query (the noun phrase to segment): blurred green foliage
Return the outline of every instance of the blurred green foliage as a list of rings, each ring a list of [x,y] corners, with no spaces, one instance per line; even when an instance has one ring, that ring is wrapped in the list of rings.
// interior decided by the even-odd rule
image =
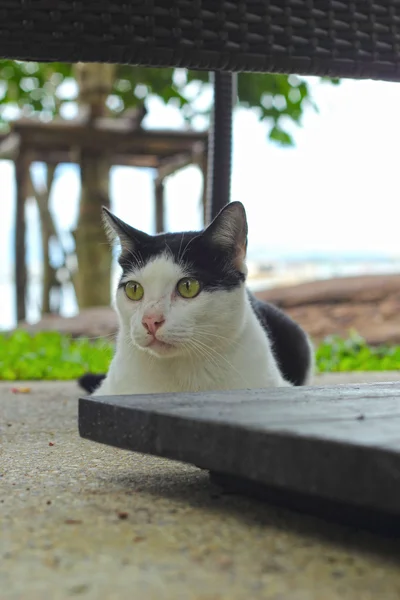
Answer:
[[[352,333],[348,339],[342,339],[335,336],[329,337],[317,348],[316,355],[317,368],[321,372],[375,371],[387,371],[400,369],[400,346],[378,345],[380,346],[369,346],[364,339],[356,333]]]
[[[71,84],[74,80],[73,65],[61,63],[43,63],[0,60],[0,124],[4,127],[10,115],[22,114],[26,116],[39,115],[46,120],[61,113],[63,105],[76,101],[77,87]],[[172,104],[181,110],[184,117],[189,123],[200,114],[207,115],[210,108],[209,102],[206,108],[198,106],[198,98],[208,87],[209,74],[203,71],[189,71],[181,69],[167,69],[136,67],[121,64],[117,69],[117,74],[112,95],[107,99],[111,113],[117,115],[126,110],[146,103],[146,99],[150,94],[159,97],[163,102]],[[238,99],[240,105],[251,108],[256,108],[260,119],[265,121],[269,126],[269,139],[281,145],[293,145],[293,139],[288,126],[291,122],[299,126],[306,106],[316,107],[312,100],[309,82],[296,75],[240,73],[238,77]],[[337,85],[339,80],[329,80]]]
[[[24,331],[20,330],[12,333],[0,335],[0,380],[72,380],[78,378],[86,372],[103,373],[107,371],[114,351],[114,344],[105,340],[91,340],[84,338],[75,339],[55,332],[45,332],[32,335]],[[322,372],[369,371],[398,370],[400,367],[400,346],[383,346],[371,347],[357,334],[353,334],[346,340],[336,337],[327,338],[316,350],[317,371]]]
[[[100,373],[107,371],[113,352],[113,345],[102,340],[90,340],[83,338],[73,339],[55,332],[45,332],[32,335],[19,329],[11,334],[0,334],[0,379],[5,380],[70,380],[75,379],[87,372]]]

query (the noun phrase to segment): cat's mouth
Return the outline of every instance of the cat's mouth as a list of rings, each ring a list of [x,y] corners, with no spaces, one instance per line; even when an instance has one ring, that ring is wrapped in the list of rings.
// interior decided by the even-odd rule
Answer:
[[[176,346],[172,344],[165,342],[154,337],[148,344],[146,344],[145,348],[155,354],[161,355],[165,355],[171,352],[176,350]]]
[[[173,345],[166,342],[160,340],[156,338],[153,338],[147,346],[147,347],[156,348],[166,348],[164,349],[170,348],[174,348],[174,346]]]

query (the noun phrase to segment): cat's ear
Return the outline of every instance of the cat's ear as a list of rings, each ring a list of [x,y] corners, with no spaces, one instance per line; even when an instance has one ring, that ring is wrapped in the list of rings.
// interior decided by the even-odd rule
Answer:
[[[247,237],[248,231],[246,213],[242,203],[236,201],[230,203],[220,211],[209,226],[205,230],[203,235],[212,243],[220,247],[233,252],[235,256],[234,260],[240,270],[245,260],[247,248]]]
[[[110,243],[114,243],[115,241],[119,241],[122,251],[126,250],[131,251],[150,237],[143,232],[132,227],[117,217],[106,208],[103,206],[102,213],[103,221],[106,233]]]

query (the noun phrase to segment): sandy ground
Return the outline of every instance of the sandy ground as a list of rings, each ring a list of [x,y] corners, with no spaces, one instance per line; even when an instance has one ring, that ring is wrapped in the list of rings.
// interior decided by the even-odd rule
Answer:
[[[28,394],[12,394],[10,383],[0,384],[0,598],[28,600],[78,597],[89,600],[118,599],[225,600],[267,598],[273,600],[400,599],[400,542],[386,540],[276,508],[248,499],[223,495],[209,483],[207,474],[193,467],[102,446],[80,439],[77,432],[77,399],[80,393],[74,383],[35,383]],[[327,376],[317,380],[320,384],[400,379],[398,374]]]

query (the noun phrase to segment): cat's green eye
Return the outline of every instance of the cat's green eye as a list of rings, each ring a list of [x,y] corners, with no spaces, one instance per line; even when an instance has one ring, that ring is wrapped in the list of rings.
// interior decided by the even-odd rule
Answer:
[[[125,293],[128,298],[133,301],[139,301],[143,298],[144,292],[142,285],[136,282],[132,281],[128,281],[125,285]]]
[[[190,299],[197,296],[201,290],[200,282],[194,278],[184,278],[179,281],[177,285],[177,290],[180,295],[184,298]]]

